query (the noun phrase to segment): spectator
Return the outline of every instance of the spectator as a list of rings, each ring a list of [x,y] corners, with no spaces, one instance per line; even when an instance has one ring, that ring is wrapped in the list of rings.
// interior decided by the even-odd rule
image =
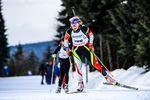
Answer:
[[[9,69],[7,65],[6,64],[3,68],[3,71],[6,78],[9,74]]]

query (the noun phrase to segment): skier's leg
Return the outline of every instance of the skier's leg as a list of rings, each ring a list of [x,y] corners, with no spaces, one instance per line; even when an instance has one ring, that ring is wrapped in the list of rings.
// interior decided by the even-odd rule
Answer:
[[[81,51],[78,50],[78,47],[76,47],[73,51],[73,55],[75,66],[76,66],[76,70],[78,74],[78,87],[77,91],[83,91],[84,86],[83,85],[83,80],[82,67],[81,55],[82,55]]]
[[[83,80],[82,69],[82,65],[81,56],[80,58],[81,54],[80,56],[76,48],[73,50],[73,56],[76,69],[76,70],[78,74],[78,80],[81,81]]]
[[[61,87],[64,75],[64,68],[63,63],[61,59],[59,59],[60,65],[60,77],[58,82],[58,86],[56,92],[56,93],[60,93],[61,91]]]
[[[64,70],[65,74],[65,84],[68,84],[69,78],[69,73],[70,65],[69,58],[64,61],[66,61],[65,64],[65,72]]]
[[[62,61],[60,61],[60,67],[61,65],[60,70],[60,77],[58,85],[59,86],[63,85],[62,84],[63,79],[64,75],[64,65]]]
[[[116,84],[118,82],[112,78],[107,74],[105,69],[98,61],[96,57],[90,50],[88,47],[89,46],[84,46],[84,49],[82,50],[83,52],[83,54],[91,63],[97,70],[100,70],[101,74],[105,77],[107,81],[113,84]]]
[[[42,76],[41,84],[45,84],[43,83],[44,77],[44,75],[42,75]]]
[[[68,87],[69,77],[68,73],[69,75],[69,71],[70,65],[69,58],[67,58],[66,60],[65,58],[64,66],[65,64],[64,68],[65,72],[64,70],[65,74],[65,87],[64,88],[65,92],[68,92],[69,91]]]
[[[62,82],[63,88],[65,87],[65,75]]]
[[[100,64],[97,59],[95,55],[92,53],[88,47],[89,46],[84,46],[84,48],[82,48],[82,52],[83,54],[90,62],[96,69],[100,71],[103,76],[106,76],[107,74],[103,66],[101,65]]]

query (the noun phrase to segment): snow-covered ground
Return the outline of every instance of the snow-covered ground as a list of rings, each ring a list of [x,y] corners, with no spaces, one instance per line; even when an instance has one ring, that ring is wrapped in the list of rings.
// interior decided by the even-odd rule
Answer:
[[[84,79],[85,89],[83,90],[87,92],[85,93],[71,94],[66,94],[62,88],[62,93],[57,94],[55,93],[57,86],[58,79],[56,80],[56,84],[48,85],[47,84],[43,85],[40,84],[41,80],[41,76],[40,75],[34,76],[29,76],[9,77],[6,78],[2,77],[0,79],[0,100],[150,100],[150,81],[149,76],[150,78],[150,72],[144,73],[146,74],[140,74],[145,71],[144,70],[143,68],[139,68],[134,66],[127,70],[119,69],[118,69],[112,72],[112,73],[115,77],[114,78],[119,82],[123,84],[124,84],[139,88],[139,90],[132,90],[114,86],[108,86],[103,84],[103,82],[107,82],[106,81],[102,75],[97,71],[90,73],[88,73],[88,83],[86,83],[85,74],[85,67],[83,67]],[[77,76],[75,71],[74,74],[75,78],[73,79],[70,71],[69,90],[71,91],[75,91],[77,87]]]

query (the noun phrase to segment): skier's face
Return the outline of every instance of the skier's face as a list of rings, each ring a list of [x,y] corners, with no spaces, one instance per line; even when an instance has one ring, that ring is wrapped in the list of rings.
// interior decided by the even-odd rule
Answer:
[[[71,23],[71,26],[74,31],[76,31],[79,27],[79,23]]]

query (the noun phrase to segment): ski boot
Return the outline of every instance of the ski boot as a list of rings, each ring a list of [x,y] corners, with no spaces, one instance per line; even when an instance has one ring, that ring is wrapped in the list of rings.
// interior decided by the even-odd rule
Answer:
[[[78,84],[77,92],[82,92],[84,87],[83,81],[79,81]]]
[[[58,87],[56,91],[56,93],[60,93],[61,91],[61,87]]]
[[[107,81],[108,82],[112,84],[116,85],[118,82],[112,78],[108,75],[105,76],[105,77]]]
[[[69,84],[65,84],[64,89],[66,93],[69,92],[68,85]]]
[[[42,83],[41,81],[41,85],[44,85],[43,81]]]

